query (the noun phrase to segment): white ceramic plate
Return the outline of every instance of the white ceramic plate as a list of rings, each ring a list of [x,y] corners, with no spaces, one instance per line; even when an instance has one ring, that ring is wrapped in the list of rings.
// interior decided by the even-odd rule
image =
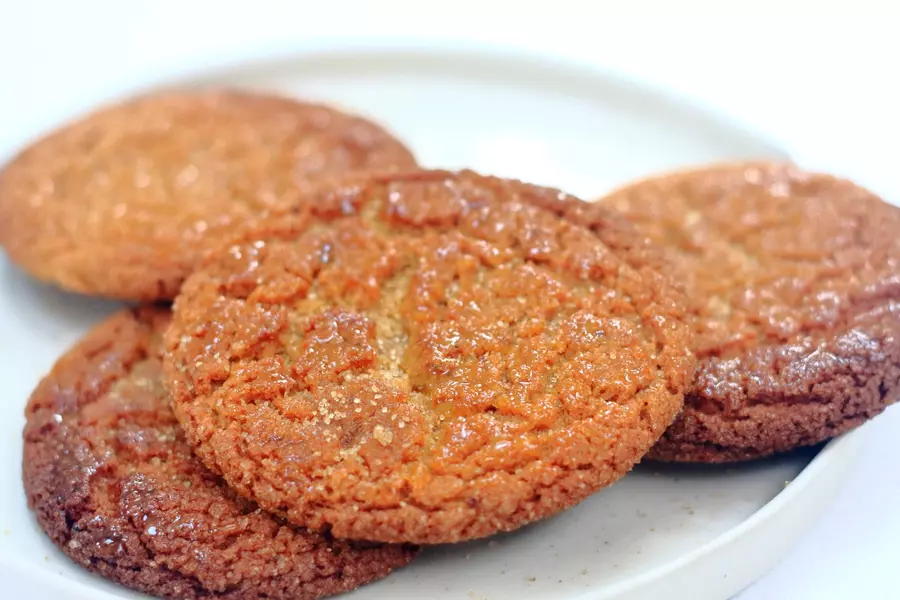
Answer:
[[[304,97],[329,101],[372,116],[404,138],[427,166],[464,167],[561,187],[591,199],[632,178],[705,161],[751,158],[785,158],[785,152],[732,122],[685,102],[593,70],[535,56],[513,55],[486,49],[462,51],[449,47],[340,50],[324,44],[290,56],[268,57],[225,69],[201,70],[185,78],[193,65],[180,65],[177,72],[184,82],[212,82],[288,91]],[[479,542],[428,549],[412,566],[354,593],[352,598],[507,599],[658,599],[725,600],[766,571],[825,507],[857,456],[860,436],[853,433],[829,444],[820,452],[809,451],[749,465],[727,468],[640,466],[624,480],[563,514],[514,533]],[[0,596],[25,600],[49,597],[98,600],[136,597],[75,567],[41,534],[26,507],[20,481],[22,411],[29,392],[59,354],[88,327],[116,308],[116,304],[69,295],[34,283],[5,262],[0,262],[0,378],[4,383],[0,493]],[[148,86],[164,82],[147,79],[138,83]],[[13,152],[11,140],[0,156]]]

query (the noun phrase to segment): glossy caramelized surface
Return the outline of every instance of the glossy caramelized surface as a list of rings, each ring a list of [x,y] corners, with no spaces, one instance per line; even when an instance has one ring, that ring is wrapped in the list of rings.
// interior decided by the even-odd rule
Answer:
[[[581,202],[556,191],[469,173],[425,172],[352,181],[311,199],[288,232],[284,220],[255,231],[211,260],[186,282],[168,338],[167,376],[177,415],[200,457],[240,492],[299,524],[329,528],[338,537],[433,543],[480,537],[554,514],[620,477],[634,465],[674,418],[693,369],[682,301],[659,276],[633,260],[623,236],[618,251],[559,213],[581,210]]]

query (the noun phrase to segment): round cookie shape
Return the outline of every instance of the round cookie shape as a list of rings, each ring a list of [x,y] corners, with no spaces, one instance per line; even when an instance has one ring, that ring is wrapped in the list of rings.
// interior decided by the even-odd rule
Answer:
[[[558,215],[581,203],[556,191],[472,173],[435,171],[355,179],[322,192],[305,204],[290,233],[281,220],[272,230],[256,229],[191,275],[175,303],[173,325],[167,335],[166,379],[176,415],[200,458],[240,492],[296,523],[352,539],[421,543],[455,542],[513,529],[568,508],[627,473],[676,417],[693,368],[683,302],[660,275],[604,244],[598,236]]]
[[[60,129],[25,149],[0,172],[0,242],[10,259],[32,275],[72,291],[129,300],[152,301],[172,298],[203,253],[247,220],[282,211],[310,186],[341,173],[371,170],[407,170],[416,167],[415,159],[404,145],[379,126],[367,120],[328,107],[277,96],[223,89],[168,91],[145,95],[98,111]]]
[[[338,541],[282,522],[236,494],[194,458],[175,419],[161,379],[162,334],[170,319],[168,309],[142,308],[116,314],[97,326],[57,362],[50,374],[39,384],[28,404],[24,434],[23,478],[28,500],[42,529],[76,563],[109,579],[148,594],[181,600],[216,598],[232,600],[300,600],[321,598],[356,588],[408,563],[417,551],[411,546]]]
[[[726,462],[758,458],[827,440],[870,419],[899,398],[900,377],[900,211],[850,181],[804,171],[791,164],[752,162],[713,166],[642,181],[619,190],[600,200],[602,205],[618,210],[653,242],[668,249],[672,270],[692,301],[698,366],[692,387],[686,396],[684,411],[649,455],[667,461]]]

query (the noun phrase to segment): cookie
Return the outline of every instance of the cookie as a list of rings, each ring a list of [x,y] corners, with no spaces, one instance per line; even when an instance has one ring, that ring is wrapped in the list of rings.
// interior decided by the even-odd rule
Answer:
[[[373,122],[329,108],[282,97],[230,90],[164,91],[105,108],[63,128],[27,148],[0,172],[0,242],[10,259],[32,275],[72,291],[128,300],[150,301],[173,298],[203,252],[245,220],[278,211],[291,204],[310,185],[339,173],[357,170],[407,170],[416,166],[413,156],[403,144]]]
[[[900,381],[900,211],[853,183],[825,175],[805,172],[790,164],[743,163],[716,166],[644,180],[617,191],[602,200],[602,204],[619,211],[653,241],[670,249],[673,272],[694,302],[696,346],[699,362],[692,388],[686,397],[684,412],[650,453],[653,458],[674,461],[723,462],[757,458],[824,441],[867,421],[899,398]]]
[[[354,539],[420,543],[456,542],[514,529],[566,509],[630,471],[678,413],[693,369],[684,304],[661,276],[630,258],[625,236],[618,235],[619,253],[588,230],[556,215],[584,204],[557,191],[465,172],[432,171],[355,180],[319,193],[295,215],[295,230],[287,234],[283,220],[272,230],[255,230],[190,276],[174,306],[173,324],[166,338],[165,374],[176,415],[200,458],[239,492],[296,523]]]
[[[193,457],[173,415],[161,379],[162,332],[170,320],[167,309],[145,308],[118,313],[96,327],[62,358],[34,392],[28,404],[24,434],[23,478],[28,500],[42,529],[73,561],[97,574],[144,593],[181,600],[216,598],[235,600],[315,599],[345,591],[387,575],[392,569],[405,565],[415,554],[414,547],[341,541],[288,525],[238,496]]]

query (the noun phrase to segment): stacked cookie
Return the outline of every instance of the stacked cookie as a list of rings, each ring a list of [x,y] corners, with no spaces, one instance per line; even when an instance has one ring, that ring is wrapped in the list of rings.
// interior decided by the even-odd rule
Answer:
[[[94,328],[54,366],[27,403],[23,471],[26,494],[41,526],[59,547],[82,566],[137,590],[169,598],[320,598],[376,580],[413,559],[419,545],[457,542],[509,531],[567,509],[626,474],[641,458],[709,463],[751,459],[823,441],[872,417],[896,399],[900,385],[900,255],[892,236],[900,230],[900,212],[853,184],[786,165],[725,165],[638,182],[591,204],[551,189],[474,173],[422,170],[402,143],[366,119],[287,98],[218,90],[153,94],[100,111],[37,142],[0,171],[0,241],[11,259],[33,275],[69,290],[138,302]]]
[[[673,269],[691,301],[698,366],[681,415],[651,452],[653,458],[678,461],[723,462],[758,458],[825,441],[878,415],[900,392],[900,211],[857,185],[826,175],[807,173],[792,165],[748,163],[721,165],[644,180],[611,193],[600,202],[626,216],[645,236],[668,249]]]

